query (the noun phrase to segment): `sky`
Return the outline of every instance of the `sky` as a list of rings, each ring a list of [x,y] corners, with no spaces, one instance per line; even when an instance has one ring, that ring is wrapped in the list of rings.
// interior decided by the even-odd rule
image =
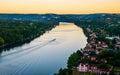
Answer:
[[[120,13],[120,0],[0,0],[0,13],[25,13],[23,14],[32,13],[42,14],[49,13],[64,14],[83,14],[98,13]]]

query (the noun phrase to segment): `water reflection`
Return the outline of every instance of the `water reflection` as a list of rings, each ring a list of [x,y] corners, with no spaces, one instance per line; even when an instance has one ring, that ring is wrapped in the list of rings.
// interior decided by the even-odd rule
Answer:
[[[35,39],[31,42],[27,44],[25,44],[19,47],[16,47],[10,50],[11,51],[4,52],[1,54],[0,61],[0,75],[52,75],[52,74],[57,72],[59,68],[64,67],[66,67],[67,58],[71,55],[70,54],[77,50],[81,48],[84,48],[87,42],[86,41],[87,38],[85,36],[82,30],[82,29],[71,23],[70,24],[66,23],[67,24],[62,24],[58,26],[55,27],[55,28],[41,36]]]

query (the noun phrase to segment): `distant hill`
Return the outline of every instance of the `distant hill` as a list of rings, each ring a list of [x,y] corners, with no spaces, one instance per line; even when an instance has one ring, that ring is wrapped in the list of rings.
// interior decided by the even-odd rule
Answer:
[[[54,14],[0,14],[0,19],[6,19],[19,20],[23,20],[38,21],[66,21],[81,20],[87,19],[98,18],[103,18],[101,17],[107,18],[108,16],[108,18],[112,16],[116,16],[120,15],[120,14],[68,14],[64,15]]]

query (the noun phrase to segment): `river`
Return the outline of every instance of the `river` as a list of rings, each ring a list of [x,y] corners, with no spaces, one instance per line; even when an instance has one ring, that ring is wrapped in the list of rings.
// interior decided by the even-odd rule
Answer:
[[[68,58],[71,54],[79,49],[84,48],[87,42],[87,39],[83,32],[81,28],[77,26],[73,23],[59,23],[61,24],[57,26],[50,31],[48,33],[48,31],[44,34],[33,40],[31,42],[18,47],[15,47],[7,51],[2,52],[1,56],[0,57],[0,75],[52,75],[57,72],[60,68],[64,68],[68,65],[66,64],[68,59]]]

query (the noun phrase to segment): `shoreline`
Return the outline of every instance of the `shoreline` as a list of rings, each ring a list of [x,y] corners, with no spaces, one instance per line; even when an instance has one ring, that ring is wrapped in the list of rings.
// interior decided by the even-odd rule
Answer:
[[[54,25],[50,27],[41,31],[34,35],[28,36],[30,37],[22,38],[21,39],[14,42],[6,43],[2,45],[0,45],[0,53],[5,50],[9,50],[11,48],[20,46],[26,43],[28,43],[35,39],[36,38],[40,36],[41,36],[48,31],[52,30],[52,29],[58,25],[58,23],[56,22],[52,24]]]

